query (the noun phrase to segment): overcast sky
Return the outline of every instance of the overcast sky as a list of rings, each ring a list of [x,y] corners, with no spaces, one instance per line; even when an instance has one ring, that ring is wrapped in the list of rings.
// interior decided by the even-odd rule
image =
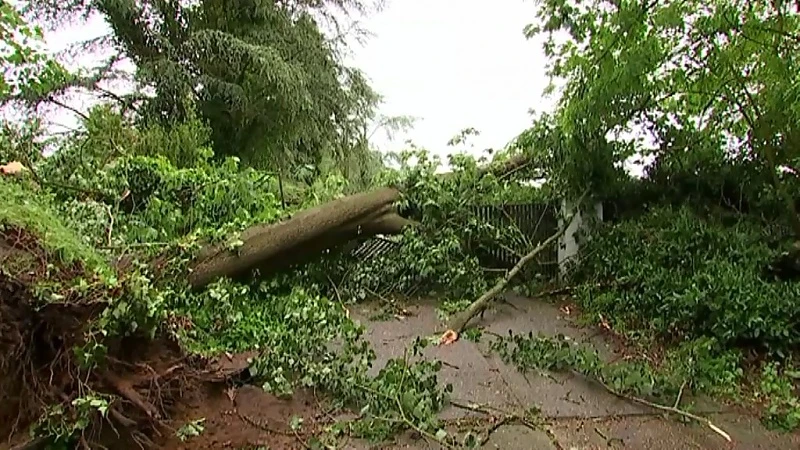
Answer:
[[[362,26],[373,34],[364,45],[354,44],[349,62],[364,71],[377,91],[386,98],[380,112],[385,115],[408,115],[420,118],[412,131],[389,142],[378,132],[374,138],[381,149],[395,150],[401,148],[406,139],[441,155],[451,150],[446,147],[446,142],[463,128],[474,127],[482,134],[471,141],[477,152],[486,148],[500,148],[530,124],[529,108],[549,108],[553,101],[544,102],[541,94],[547,82],[544,72],[545,60],[539,41],[525,40],[523,27],[534,20],[536,4],[530,0],[459,0],[388,0],[384,9],[362,20]],[[48,47],[54,51],[63,49],[70,43],[105,34],[108,28],[100,18],[46,35]],[[68,126],[76,123],[68,114],[60,114],[52,120]],[[84,64],[98,63],[98,55],[83,55],[79,62]]]
[[[375,89],[386,97],[381,112],[388,115],[412,115],[420,118],[415,127],[406,137],[431,150],[444,152],[447,141],[463,128],[474,127],[482,134],[473,140],[477,149],[502,147],[531,123],[529,109],[545,107],[541,93],[547,83],[544,67],[546,62],[540,42],[525,40],[522,28],[534,20],[536,6],[532,0],[463,0],[454,3],[450,0],[393,0],[386,9],[366,22],[366,27],[376,35],[363,46],[354,48],[353,63],[369,75]]]

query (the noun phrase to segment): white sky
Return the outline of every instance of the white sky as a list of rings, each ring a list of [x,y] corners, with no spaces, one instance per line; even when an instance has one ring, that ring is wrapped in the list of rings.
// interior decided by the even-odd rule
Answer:
[[[385,150],[399,150],[408,138],[417,145],[443,156],[454,150],[446,147],[446,142],[463,128],[474,127],[482,134],[469,140],[476,153],[486,148],[500,149],[531,123],[529,109],[550,109],[554,101],[543,99],[541,94],[548,81],[544,72],[546,61],[539,41],[527,40],[523,35],[523,27],[535,19],[536,4],[529,0],[462,0],[456,3],[451,0],[390,0],[382,11],[373,14],[362,21],[362,26],[373,34],[364,45],[353,44],[349,63],[363,70],[385,100],[379,112],[384,115],[409,115],[419,118],[413,130],[388,142],[383,133],[375,133],[376,145]],[[106,25],[100,18],[46,35],[48,48],[53,51],[63,50],[68,44],[107,33]],[[62,112],[50,118],[56,123],[73,126],[78,122],[68,113]],[[80,64],[98,64],[98,55],[82,55]],[[88,103],[75,98],[77,104],[87,108]]]
[[[552,102],[544,103],[541,94],[548,82],[544,69],[546,61],[539,41],[526,40],[522,29],[535,19],[535,3],[528,0],[461,0],[456,5],[450,0],[395,0],[383,11],[366,21],[365,26],[376,35],[363,46],[354,46],[353,65],[362,68],[371,80],[375,89],[386,98],[381,113],[388,115],[411,115],[420,118],[410,133],[397,139],[396,145],[401,145],[406,138],[423,147],[441,154],[448,153],[447,141],[462,129],[468,127],[475,127],[481,134],[471,140],[477,150],[500,148],[531,124],[529,109],[550,108]],[[396,148],[379,141],[381,147]]]

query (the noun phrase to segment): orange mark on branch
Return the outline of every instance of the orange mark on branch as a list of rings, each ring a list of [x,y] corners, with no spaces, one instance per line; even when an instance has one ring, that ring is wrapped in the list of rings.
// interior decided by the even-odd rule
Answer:
[[[12,175],[20,172],[26,169],[22,164],[16,161],[12,161],[5,165],[0,165],[0,173]]]
[[[447,330],[441,337],[439,341],[439,345],[448,345],[458,340],[458,333],[453,330]]]

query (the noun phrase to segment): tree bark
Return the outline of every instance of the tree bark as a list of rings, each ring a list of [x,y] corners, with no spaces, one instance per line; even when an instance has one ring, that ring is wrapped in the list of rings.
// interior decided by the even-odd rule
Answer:
[[[414,223],[397,215],[392,204],[399,198],[399,191],[391,188],[383,188],[374,191],[347,196],[303,211],[291,218],[275,224],[251,226],[240,235],[244,245],[230,250],[224,243],[209,246],[201,250],[192,266],[189,281],[192,288],[200,288],[220,277],[232,277],[239,276],[255,268],[263,269],[274,269],[301,260],[307,255],[321,251],[358,237],[379,234],[395,234],[401,232],[403,228]]]
[[[294,217],[275,224],[261,224],[250,227],[240,235],[243,245],[235,249],[230,249],[224,244],[209,245],[201,250],[192,264],[189,279],[190,285],[196,290],[221,277],[235,277],[245,275],[255,269],[265,273],[287,267],[292,264],[299,263],[324,251],[354,239],[383,234],[398,234],[406,227],[416,223],[399,215],[393,206],[400,196],[400,188],[387,187],[341,198],[298,213]],[[500,164],[490,165],[480,169],[479,177],[490,173],[500,176],[520,168],[528,161],[522,154]]]
[[[481,177],[492,172],[495,176],[501,177],[526,167],[531,161],[530,155],[521,153],[511,157],[508,159],[498,164],[490,164],[485,166],[479,170],[479,177]]]

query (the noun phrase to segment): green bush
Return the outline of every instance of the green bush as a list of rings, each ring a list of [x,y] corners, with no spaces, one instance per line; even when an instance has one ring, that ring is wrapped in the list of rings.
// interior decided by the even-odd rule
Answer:
[[[800,307],[796,302],[800,289],[800,284],[787,282],[772,282],[762,277],[762,270],[775,254],[765,243],[760,224],[742,219],[727,227],[718,219],[698,217],[688,206],[677,209],[666,207],[656,209],[638,218],[600,226],[587,244],[586,258],[576,274],[579,280],[600,282],[587,284],[576,298],[588,312],[602,315],[620,330],[643,331],[652,336],[669,339],[714,337],[724,346],[743,345],[765,346],[771,349],[784,349],[800,342]]]

